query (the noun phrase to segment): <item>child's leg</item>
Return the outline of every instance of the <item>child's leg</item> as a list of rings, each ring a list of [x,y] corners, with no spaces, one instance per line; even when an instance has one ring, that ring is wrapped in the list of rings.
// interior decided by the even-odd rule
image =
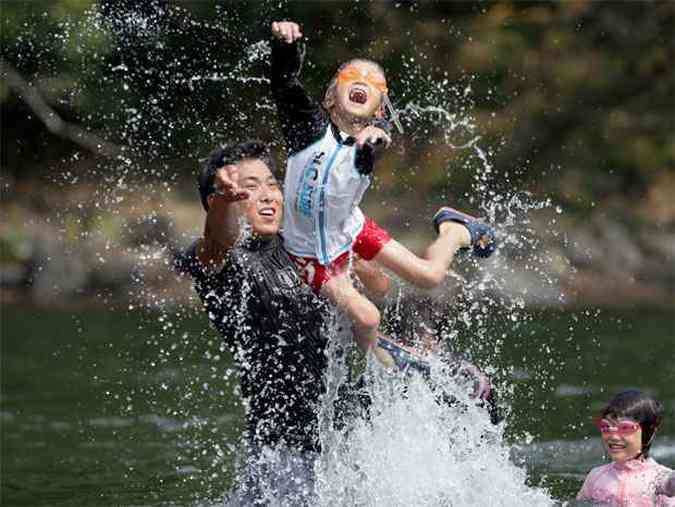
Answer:
[[[364,260],[359,258],[353,262],[353,270],[364,287],[367,295],[371,300],[379,301],[384,298],[390,289],[390,278],[385,274],[377,263]]]
[[[380,313],[376,306],[355,289],[347,272],[334,274],[321,288],[321,293],[326,296],[329,300],[347,312],[354,326],[355,337],[362,350],[367,351],[377,342],[377,332],[380,322]]]
[[[329,266],[320,265],[315,258],[304,258],[290,255],[301,277],[315,292],[320,293],[326,297],[334,304],[347,311],[354,328],[355,339],[362,350],[367,351],[377,342],[377,332],[380,322],[380,313],[376,306],[368,299],[354,288],[347,266],[350,258],[345,254],[337,259]],[[371,271],[365,276],[375,279],[375,271]]]
[[[380,322],[380,313],[376,306],[354,288],[348,272],[344,272],[335,274],[323,284],[320,292],[339,307],[343,309],[348,313],[353,325],[354,338],[361,349],[365,352],[372,350],[378,360],[388,367],[393,366],[393,361],[388,353],[377,346],[378,330]]]
[[[468,246],[471,240],[469,232],[465,226],[456,222],[443,222],[439,228],[439,236],[430,245],[422,258],[417,256],[401,244],[393,239],[388,241],[374,258],[376,262],[392,271],[402,278],[422,288],[432,288],[440,284],[445,277],[456,252],[461,248]]]

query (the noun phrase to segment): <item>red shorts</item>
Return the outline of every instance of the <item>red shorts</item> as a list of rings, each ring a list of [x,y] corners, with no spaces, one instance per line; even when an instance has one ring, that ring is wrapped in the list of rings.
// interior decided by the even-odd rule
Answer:
[[[327,265],[321,265],[316,258],[300,257],[289,254],[296,266],[302,279],[318,293],[323,285],[332,277],[346,270],[352,253],[356,253],[361,258],[368,261],[374,258],[391,238],[389,234],[370,218],[366,218],[365,224],[356,239],[351,250],[344,253]]]

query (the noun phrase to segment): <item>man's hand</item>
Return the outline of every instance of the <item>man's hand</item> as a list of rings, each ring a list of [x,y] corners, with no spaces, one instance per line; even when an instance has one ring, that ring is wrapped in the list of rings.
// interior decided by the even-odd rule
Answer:
[[[234,202],[247,199],[250,195],[248,191],[241,189],[238,185],[237,180],[238,182],[239,171],[237,165],[227,165],[216,170],[214,181],[215,194],[222,197],[229,202]]]
[[[289,21],[272,22],[272,33],[275,38],[282,40],[289,44],[293,43],[303,37],[299,26],[297,23]]]
[[[213,184],[215,191],[207,197],[209,206],[204,228],[204,236],[197,247],[197,255],[200,262],[211,269],[219,269],[229,249],[231,249],[238,239],[240,231],[239,224],[240,210],[229,204],[249,198],[250,194],[247,190],[241,189],[238,184],[239,170],[236,165],[226,165],[216,170]]]
[[[362,148],[366,142],[376,145],[384,141],[385,147],[389,147],[391,140],[390,136],[383,130],[374,126],[366,126],[356,137],[356,145],[358,148]]]

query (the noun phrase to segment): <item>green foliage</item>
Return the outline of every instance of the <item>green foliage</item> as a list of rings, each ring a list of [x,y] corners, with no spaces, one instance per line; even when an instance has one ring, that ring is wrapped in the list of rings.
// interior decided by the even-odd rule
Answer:
[[[402,179],[396,169],[380,176],[384,190],[401,194],[413,188],[437,193],[450,184],[457,196],[469,190],[480,162],[471,151],[448,149],[447,142],[460,145],[479,135],[481,147],[492,151],[494,170],[491,185],[500,188],[540,188],[573,206],[584,208],[611,195],[642,196],[660,173],[673,170],[675,137],[673,128],[674,84],[672,79],[674,6],[668,2],[459,2],[367,2],[240,2],[131,2],[63,0],[56,2],[10,2],[2,5],[2,56],[38,87],[54,108],[66,117],[129,149],[130,158],[142,161],[129,176],[167,175],[152,168],[165,161],[195,161],[216,143],[255,136],[278,142],[279,135],[266,84],[236,79],[242,75],[264,78],[268,57],[251,58],[251,45],[269,37],[269,24],[276,19],[294,19],[301,23],[310,47],[304,79],[309,90],[318,97],[339,62],[354,55],[366,55],[380,60],[387,70],[394,103],[402,109],[409,103],[438,106],[469,120],[474,128],[448,132],[436,124],[412,128],[397,143],[402,150],[387,163],[413,171]],[[22,146],[59,142],[40,133],[41,126],[35,117],[28,119],[19,97],[0,87],[4,124],[27,124],[37,141],[5,139],[6,149],[22,151]],[[26,158],[3,157],[3,169],[26,175]],[[30,150],[26,155],[36,168],[53,150]]]

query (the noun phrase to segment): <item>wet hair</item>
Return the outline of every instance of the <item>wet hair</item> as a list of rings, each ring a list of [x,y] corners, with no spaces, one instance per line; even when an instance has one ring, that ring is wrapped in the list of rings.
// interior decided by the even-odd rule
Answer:
[[[624,418],[632,419],[640,424],[642,431],[642,455],[648,457],[650,447],[656,432],[663,418],[663,405],[658,401],[650,397],[638,390],[627,390],[617,394],[608,404],[601,413],[601,417]]]
[[[375,61],[367,58],[353,58],[345,62],[340,65],[331,79],[328,84],[325,91],[324,96],[323,105],[325,109],[329,109],[326,106],[326,101],[330,94],[334,93],[335,89],[337,85],[337,78],[341,71],[350,65],[358,62],[362,62],[370,64],[375,66],[380,73],[386,78],[386,74],[382,65]]]
[[[198,187],[203,208],[208,211],[208,196],[215,192],[214,183],[215,175],[218,169],[226,165],[235,164],[244,160],[251,159],[255,159],[260,160],[266,164],[272,173],[276,176],[276,167],[273,158],[267,145],[261,141],[257,140],[249,140],[242,143],[221,146],[212,151],[203,164],[198,179]]]

